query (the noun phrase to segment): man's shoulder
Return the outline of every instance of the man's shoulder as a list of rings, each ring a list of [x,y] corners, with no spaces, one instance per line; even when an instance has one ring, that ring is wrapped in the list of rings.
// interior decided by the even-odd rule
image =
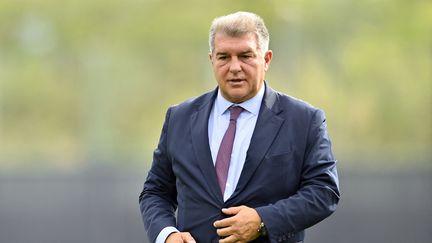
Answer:
[[[319,109],[308,102],[299,98],[277,91],[273,90],[276,96],[278,101],[281,108],[285,110],[288,109],[288,110],[302,112],[300,111],[307,112],[314,112]]]
[[[283,111],[278,114],[282,117],[288,120],[293,123],[302,124],[308,124],[310,121],[315,120],[320,121],[325,120],[325,112],[321,109],[312,105],[308,102],[298,98],[285,94],[276,91],[277,95],[279,104],[279,109]]]

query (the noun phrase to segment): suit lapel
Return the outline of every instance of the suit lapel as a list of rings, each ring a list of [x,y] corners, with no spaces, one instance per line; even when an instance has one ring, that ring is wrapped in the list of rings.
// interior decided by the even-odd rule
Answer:
[[[213,91],[207,95],[203,103],[198,104],[196,111],[191,115],[191,134],[194,151],[197,161],[210,191],[213,196],[222,203],[223,201],[222,195],[218,183],[216,173],[212,158],[209,144],[208,133],[208,121],[212,107],[214,102],[215,96],[217,92]]]
[[[244,166],[239,179],[235,192],[228,201],[238,195],[246,186],[263,159],[265,155],[278,133],[280,128],[284,121],[285,120],[277,115],[281,112],[276,92],[274,91],[266,84],[266,91],[254,131],[247,154]]]

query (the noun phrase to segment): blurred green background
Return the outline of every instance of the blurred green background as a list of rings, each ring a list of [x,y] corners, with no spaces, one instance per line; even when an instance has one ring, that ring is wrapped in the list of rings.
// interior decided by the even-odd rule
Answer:
[[[166,109],[171,105],[213,89],[216,85],[207,56],[208,50],[207,42],[209,25],[214,17],[239,10],[254,11],[263,17],[271,34],[271,49],[276,53],[267,77],[271,86],[283,92],[305,100],[326,111],[335,152],[342,166],[381,169],[430,166],[432,141],[432,3],[428,1],[379,0],[361,1],[155,1],[49,1],[0,1],[0,170],[55,169],[76,169],[92,163],[110,163],[116,166],[140,167],[151,162],[152,151],[157,142]]]
[[[270,47],[274,53],[274,58],[267,76],[268,83],[277,90],[307,101],[325,110],[341,176],[361,171],[385,173],[397,177],[413,171],[428,172],[420,183],[427,191],[431,188],[429,176],[432,166],[432,2],[428,0],[367,0],[363,1],[345,0],[310,1],[304,0],[239,1],[95,0],[91,1],[77,0],[2,0],[0,4],[0,176],[0,210],[11,218],[18,218],[16,225],[30,223],[16,214],[7,214],[16,204],[7,193],[16,192],[15,187],[26,180],[30,186],[49,175],[54,176],[56,182],[63,180],[64,175],[76,174],[75,180],[81,180],[82,173],[95,168],[111,168],[106,178],[115,177],[116,171],[127,171],[123,178],[136,178],[129,184],[113,184],[119,187],[142,183],[152,159],[152,152],[157,143],[166,109],[170,106],[215,88],[216,84],[208,58],[208,29],[214,17],[241,10],[254,12],[263,17],[270,32]],[[141,184],[131,191],[133,212],[138,215],[136,200]],[[94,176],[84,177],[83,189],[92,181]],[[346,193],[368,192],[352,186]],[[361,176],[357,178],[359,184],[369,181]],[[40,199],[40,209],[44,208],[45,199]],[[43,191],[49,183],[35,188]],[[61,188],[53,187],[53,191],[61,193]],[[426,215],[432,215],[429,205]],[[425,202],[431,202],[429,193]],[[81,242],[97,242],[82,239]],[[397,197],[388,196],[389,201]]]

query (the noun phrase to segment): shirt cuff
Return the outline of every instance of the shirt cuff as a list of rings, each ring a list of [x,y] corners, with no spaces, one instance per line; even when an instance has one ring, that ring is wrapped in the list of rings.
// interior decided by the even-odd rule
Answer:
[[[162,230],[158,235],[156,239],[155,243],[165,243],[166,240],[170,234],[175,232],[179,232],[175,227],[169,226],[162,229]]]

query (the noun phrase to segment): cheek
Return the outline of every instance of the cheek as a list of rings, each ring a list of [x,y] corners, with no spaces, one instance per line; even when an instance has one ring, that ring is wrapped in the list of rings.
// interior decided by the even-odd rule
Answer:
[[[222,76],[226,75],[228,69],[226,67],[222,66],[218,67],[216,67],[215,72],[218,76]]]

